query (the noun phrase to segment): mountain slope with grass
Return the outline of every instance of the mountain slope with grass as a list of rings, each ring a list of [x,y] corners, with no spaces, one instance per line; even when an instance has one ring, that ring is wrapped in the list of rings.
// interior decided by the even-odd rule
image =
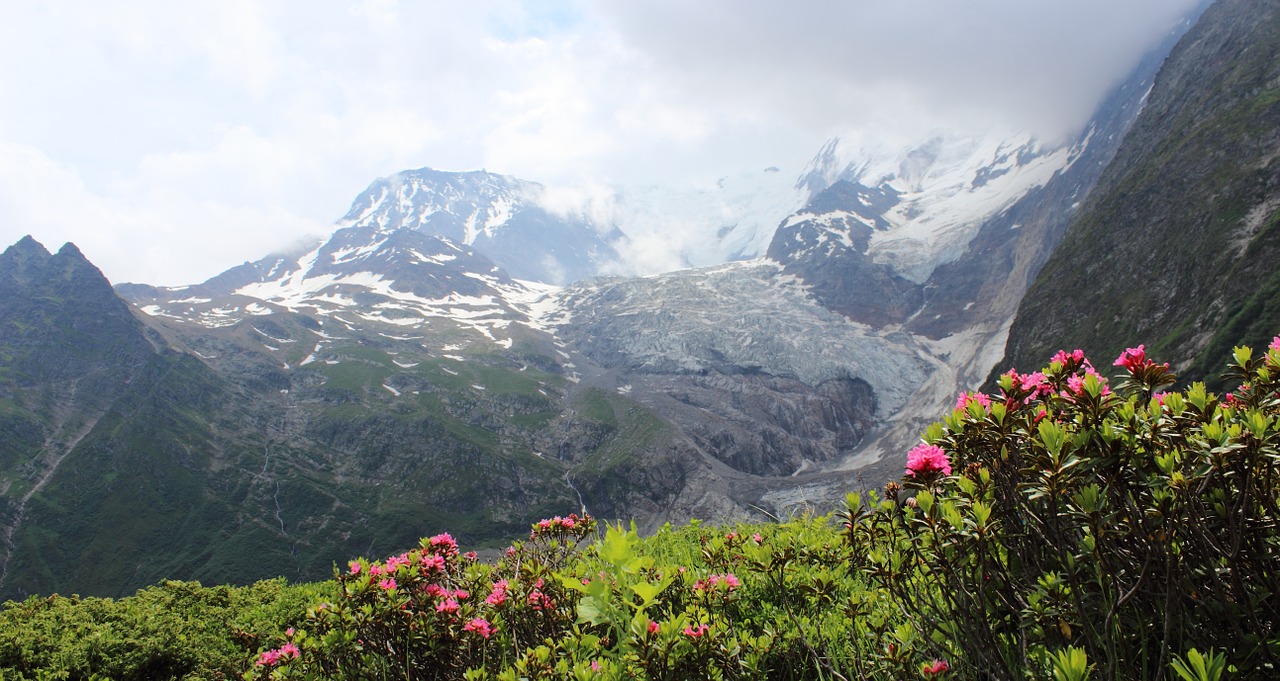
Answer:
[[[1280,170],[1280,3],[1222,0],[1212,5],[1173,51],[1156,80],[1146,106],[1096,188],[1021,304],[1002,366],[1034,366],[1060,347],[1079,347],[1096,356],[1117,356],[1127,343],[1144,342],[1149,351],[1172,362],[1185,378],[1217,378],[1221,356],[1235,344],[1265,345],[1280,323]]]

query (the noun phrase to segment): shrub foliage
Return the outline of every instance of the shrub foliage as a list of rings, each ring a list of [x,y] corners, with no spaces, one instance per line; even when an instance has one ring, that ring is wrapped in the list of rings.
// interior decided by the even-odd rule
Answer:
[[[1237,347],[1227,373],[1236,390],[1220,398],[1197,383],[1178,393],[1169,369],[1133,347],[1114,362],[1114,386],[1079,352],[1060,352],[1042,372],[1004,374],[996,394],[965,393],[948,419],[931,427],[907,457],[905,476],[880,492],[852,493],[840,518],[803,516],[781,523],[716,527],[696,522],[643,538],[633,530],[574,515],[544,520],[492,562],[461,551],[448,533],[424,538],[415,549],[377,561],[360,557],[337,569],[333,582],[290,588],[277,581],[239,589],[170,582],[119,601],[54,597],[6,604],[0,620],[0,678],[56,678],[435,679],[905,679],[1168,679],[1273,678],[1278,671],[1280,598],[1280,343],[1279,337],[1263,356]]]
[[[1263,358],[1237,347],[1227,373],[1240,387],[1220,400],[1197,383],[1184,392],[1159,392],[1174,381],[1166,365],[1150,361],[1139,345],[1115,360],[1122,377],[1114,391],[1081,352],[1060,352],[1043,372],[1003,375],[996,396],[963,395],[950,418],[930,428],[920,448],[945,452],[951,476],[932,466],[909,467],[902,488],[891,484],[883,500],[852,500],[850,541],[872,549],[859,557],[859,567],[936,640],[946,640],[966,675],[1011,678],[1048,674],[1045,664],[1070,649],[1080,649],[1095,666],[1095,679],[1157,678],[1187,663],[1175,656],[1182,651],[1219,649],[1243,673],[1265,679],[1275,673],[1280,644],[1276,628],[1280,604],[1280,529],[1277,413],[1280,406],[1280,342],[1278,338]]]

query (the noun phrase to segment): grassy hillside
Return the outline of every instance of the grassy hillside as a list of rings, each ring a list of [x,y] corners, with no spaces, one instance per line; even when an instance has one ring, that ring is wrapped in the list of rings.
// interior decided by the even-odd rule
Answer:
[[[1265,344],[1280,323],[1280,193],[1280,17],[1278,3],[1221,0],[1208,9],[1174,49],[1157,78],[1146,105],[1092,195],[1024,299],[1010,334],[1004,366],[1035,367],[1059,348],[1082,348],[1091,354],[1115,357],[1126,345],[1140,341],[1190,378],[1218,379],[1221,358],[1236,343]]]

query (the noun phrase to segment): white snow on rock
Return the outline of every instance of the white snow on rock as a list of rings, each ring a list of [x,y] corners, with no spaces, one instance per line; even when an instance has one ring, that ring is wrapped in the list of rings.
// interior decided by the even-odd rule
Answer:
[[[869,252],[875,262],[892,266],[899,274],[917,283],[924,283],[936,267],[961,255],[984,222],[1070,166],[1088,140],[1074,146],[1047,147],[1029,134],[998,131],[972,135],[940,130],[924,143],[896,145],[879,138],[864,136],[832,140],[819,154],[803,177],[813,195],[841,179],[868,187],[897,193],[897,204],[880,215],[888,229],[874,229]],[[865,217],[842,211],[825,217],[828,222],[850,217],[875,228]],[[814,217],[803,214],[791,217],[789,223]]]

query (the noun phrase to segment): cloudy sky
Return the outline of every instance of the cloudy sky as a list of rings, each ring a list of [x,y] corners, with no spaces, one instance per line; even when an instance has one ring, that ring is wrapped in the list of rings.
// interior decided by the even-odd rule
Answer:
[[[371,0],[362,2],[221,0],[214,2],[53,0],[0,5],[0,247],[30,233],[52,250],[72,240],[115,282],[193,283],[308,234],[326,233],[368,182],[406,168],[485,169],[558,186],[692,182],[771,165],[796,174],[829,136],[856,131],[908,140],[941,127],[968,130],[995,124],[1059,137],[1079,127],[1099,100],[1197,0],[968,0],[642,0]]]

